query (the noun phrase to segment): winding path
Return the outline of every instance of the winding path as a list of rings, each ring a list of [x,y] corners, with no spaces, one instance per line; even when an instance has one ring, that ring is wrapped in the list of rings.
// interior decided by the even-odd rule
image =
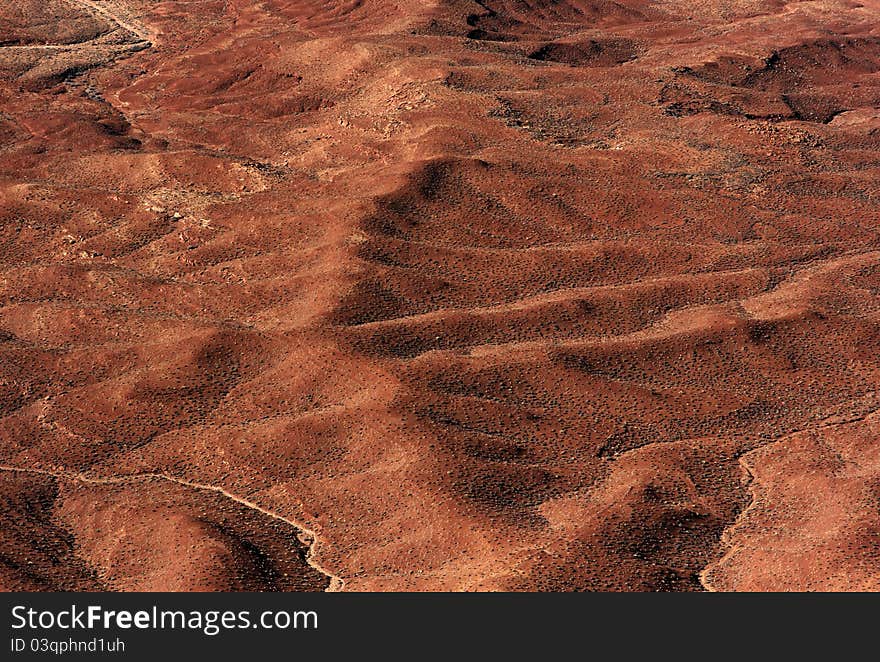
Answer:
[[[21,473],[45,476],[57,479],[96,485],[110,485],[132,483],[153,479],[157,479],[199,490],[217,493],[245,507],[271,518],[285,523],[300,531],[307,540],[308,549],[305,558],[308,565],[330,579],[326,592],[338,592],[344,589],[344,580],[322,566],[314,557],[319,540],[316,532],[298,521],[287,518],[275,512],[268,510],[249,500],[235,495],[220,487],[188,480],[162,473],[142,473],[103,477],[92,477],[79,473],[60,470],[54,471],[5,465],[0,465],[0,472]]]
[[[96,44],[94,39],[77,43],[67,44],[33,44],[4,46],[3,49],[22,50],[54,50],[58,51],[78,49],[85,47],[119,47],[128,48],[137,47],[144,48],[152,46],[152,36],[144,26],[134,21],[122,17],[111,9],[106,7],[101,3],[90,0],[66,0],[72,4],[77,5],[94,15],[115,24],[121,29],[132,34],[135,38],[134,42],[120,45]]]
[[[128,31],[137,36],[140,40],[150,42],[151,36],[144,26],[119,16],[118,14],[106,8],[100,3],[90,0],[67,0],[73,3],[78,4],[103,18],[115,23],[123,29]]]

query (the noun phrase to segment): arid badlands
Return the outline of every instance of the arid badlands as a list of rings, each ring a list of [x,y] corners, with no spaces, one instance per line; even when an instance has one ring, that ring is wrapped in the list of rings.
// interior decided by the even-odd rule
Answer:
[[[0,589],[35,591],[780,591],[880,590],[880,0],[11,0],[0,3]]]

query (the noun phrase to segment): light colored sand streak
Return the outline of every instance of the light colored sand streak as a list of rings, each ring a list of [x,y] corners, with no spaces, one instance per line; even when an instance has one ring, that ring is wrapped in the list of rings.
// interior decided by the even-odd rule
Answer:
[[[330,579],[326,592],[338,592],[344,589],[344,580],[321,565],[314,557],[319,543],[317,533],[303,524],[266,509],[252,501],[233,494],[221,487],[192,481],[162,473],[142,473],[103,477],[92,477],[79,473],[60,470],[56,471],[0,465],[0,472],[22,473],[45,476],[57,479],[96,485],[111,485],[133,483],[154,479],[162,480],[198,490],[214,492],[259,513],[287,524],[297,529],[307,541],[308,548],[305,559],[308,565]]]
[[[137,23],[121,17],[115,12],[92,0],[67,0],[72,4],[80,6],[95,15],[117,25],[121,29],[130,33],[138,40],[134,43],[113,45],[107,44],[97,44],[92,40],[71,44],[37,44],[4,46],[2,50],[50,50],[61,51],[85,48],[129,49],[135,47],[145,48],[152,45],[152,36],[145,27]]]

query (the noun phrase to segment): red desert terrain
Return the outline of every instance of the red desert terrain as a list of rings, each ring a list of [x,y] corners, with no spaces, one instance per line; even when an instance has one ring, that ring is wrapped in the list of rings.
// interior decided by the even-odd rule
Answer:
[[[4,590],[711,590],[879,590],[880,572],[880,0],[17,0],[0,6],[0,583]]]

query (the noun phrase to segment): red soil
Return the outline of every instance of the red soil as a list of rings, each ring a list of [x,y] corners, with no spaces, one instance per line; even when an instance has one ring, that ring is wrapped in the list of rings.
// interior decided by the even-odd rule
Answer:
[[[6,589],[231,590],[696,590],[877,589],[880,566],[877,514],[880,338],[880,2],[612,0],[425,2],[55,0],[0,9],[0,587]]]

